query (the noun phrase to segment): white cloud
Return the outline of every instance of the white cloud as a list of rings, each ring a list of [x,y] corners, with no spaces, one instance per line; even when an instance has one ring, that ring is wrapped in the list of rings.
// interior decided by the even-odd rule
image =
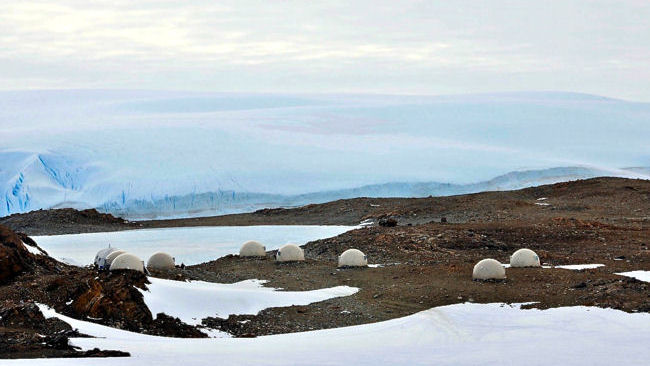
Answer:
[[[647,87],[650,77],[646,60],[650,59],[649,30],[650,6],[643,2],[619,2],[605,1],[582,3],[559,1],[520,2],[503,0],[494,2],[346,1],[310,2],[225,1],[217,3],[210,1],[111,1],[89,2],[64,0],[60,1],[23,1],[6,4],[0,14],[0,67],[7,71],[0,78],[0,89],[52,87],[102,87],[252,91],[322,92],[363,91],[390,93],[449,93],[533,89],[573,90],[650,101]]]

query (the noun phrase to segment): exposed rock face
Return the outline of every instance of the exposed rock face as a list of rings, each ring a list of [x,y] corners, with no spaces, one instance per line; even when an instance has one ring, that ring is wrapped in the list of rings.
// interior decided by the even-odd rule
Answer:
[[[17,275],[31,268],[34,261],[34,257],[25,247],[19,236],[7,227],[0,225],[0,284],[5,283]]]
[[[78,318],[88,318],[93,319],[103,324],[123,329],[150,334],[166,336],[199,338],[207,336],[194,327],[181,322],[178,318],[170,317],[164,314],[157,314],[155,319],[144,302],[143,297],[138,288],[146,290],[147,278],[143,273],[129,270],[119,270],[99,273],[99,276],[87,277],[82,281],[76,283],[76,288],[68,283],[61,283],[61,292],[68,292],[70,298],[74,299],[71,305],[71,315]]]
[[[18,303],[10,301],[5,301],[0,308],[0,326],[5,327],[17,327],[41,330],[45,327],[46,320],[36,305],[32,303]],[[71,329],[68,325],[66,329]]]
[[[146,290],[147,278],[143,273],[129,270],[118,270],[110,272],[100,271],[90,268],[70,266],[57,261],[41,251],[44,255],[33,255],[24,244],[30,242],[32,247],[39,249],[37,244],[28,236],[16,233],[4,226],[0,226],[0,318],[0,332],[4,326],[2,322],[12,322],[9,328],[18,327],[17,336],[13,338],[12,345],[28,341],[22,336],[31,337],[32,332],[40,332],[39,326],[55,320],[51,319],[44,319],[38,308],[32,302],[42,303],[52,307],[58,312],[79,319],[89,320],[106,325],[138,332],[167,336],[190,337],[207,337],[196,328],[183,323],[178,319],[159,314],[154,318],[145,303],[142,294],[139,290]],[[16,352],[26,355],[29,350],[18,349]],[[26,334],[23,329],[32,329]],[[59,341],[67,343],[67,339]]]
[[[110,275],[87,279],[82,286],[80,295],[71,304],[76,316],[88,317],[116,322],[112,326],[133,330],[140,330],[142,320],[152,319],[152,315],[144,304],[141,293],[134,286],[145,288],[146,276],[140,272],[130,271],[124,271],[116,275]]]

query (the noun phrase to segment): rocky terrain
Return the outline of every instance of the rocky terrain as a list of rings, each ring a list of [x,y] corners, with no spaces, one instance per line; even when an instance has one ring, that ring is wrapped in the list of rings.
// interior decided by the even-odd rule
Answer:
[[[8,227],[15,231],[32,235],[52,235],[83,232],[96,232],[132,229],[138,228],[137,224],[129,222],[123,219],[115,217],[109,214],[100,213],[94,209],[89,209],[80,211],[74,209],[66,208],[64,209],[40,210],[34,211],[24,214],[15,214],[0,218],[0,224]]]
[[[70,209],[41,210],[23,214],[16,214],[0,218],[0,224],[30,235],[48,235],[150,228],[201,226],[275,225],[356,225],[367,219],[376,224],[381,218],[394,218],[400,226],[424,224],[432,222],[463,223],[499,222],[517,220],[534,222],[545,218],[562,217],[598,221],[604,223],[622,223],[628,225],[647,225],[650,221],[648,202],[650,198],[650,183],[645,180],[603,177],[542,186],[513,191],[501,191],[452,196],[421,198],[356,198],[292,208],[263,209],[252,213],[194,218],[129,222],[111,215],[99,213],[93,209],[81,211]]]
[[[207,337],[201,331],[163,314],[157,314],[154,318],[142,299],[142,295],[136,288],[146,289],[147,279],[142,273],[130,271],[100,272],[92,268],[83,268],[66,265],[48,256],[34,253],[46,253],[35,246],[28,249],[34,242],[27,236],[15,233],[6,227],[0,225],[0,357],[6,358],[53,357],[92,357],[125,356],[121,351],[95,351],[81,352],[68,345],[68,337],[80,336],[65,323],[55,319],[45,319],[36,304],[44,304],[65,315],[123,329],[150,334],[178,337]]]
[[[357,286],[361,290],[355,295],[327,300],[309,305],[266,309],[256,315],[238,315],[223,319],[213,317],[202,320],[204,325],[244,337],[336,327],[373,322],[404,316],[433,307],[462,302],[532,303],[528,307],[543,308],[580,305],[607,307],[630,312],[650,312],[650,284],[615,274],[619,272],[650,269],[650,181],[598,178],[506,192],[491,192],[461,196],[414,199],[352,199],[292,209],[264,210],[249,214],[193,219],[128,223],[112,217],[98,217],[81,225],[79,231],[119,230],[123,229],[203,225],[293,224],[357,224],[365,219],[371,225],[333,237],[308,243],[304,246],[307,261],[299,263],[275,263],[269,251],[266,258],[250,259],[228,256],[207,263],[151,274],[159,277],[181,280],[191,279],[227,283],[253,278],[269,280],[267,285],[288,290],[308,290],[341,285]],[[44,256],[36,256],[20,248],[30,240],[24,234],[21,239],[3,228],[0,258],[4,258],[0,270],[0,303],[9,310],[21,301],[47,304],[65,315],[144,333],[183,337],[203,335],[200,330],[161,314],[154,319],[135,287],[145,288],[148,280],[141,274],[127,272],[102,273],[90,268],[71,267]],[[599,263],[604,267],[579,271],[557,268],[508,268],[506,281],[478,282],[471,279],[472,268],[478,260],[490,257],[507,264],[510,254],[523,247],[535,250],[547,266]],[[43,221],[33,219],[36,214],[14,215],[1,221],[13,228],[21,228],[29,234],[58,233],[55,222],[42,210]],[[369,261],[377,266],[355,269],[336,269],[336,260],[341,251],[356,247],[368,255]],[[81,213],[65,210],[66,223],[61,231],[72,230]]]

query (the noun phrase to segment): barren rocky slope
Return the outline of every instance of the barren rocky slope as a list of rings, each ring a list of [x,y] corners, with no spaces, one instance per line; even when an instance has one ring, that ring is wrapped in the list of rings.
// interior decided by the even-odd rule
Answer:
[[[124,329],[150,334],[186,337],[206,337],[200,331],[164,314],[158,314],[154,318],[144,302],[141,294],[136,288],[146,289],[147,279],[143,274],[131,271],[101,272],[89,267],[83,268],[66,265],[48,256],[27,236],[15,233],[0,224],[0,358],[33,357],[91,357],[124,356],[123,352],[99,350],[80,352],[68,345],[68,336],[79,336],[69,325],[55,319],[45,319],[36,304],[45,304],[66,315]]]
[[[41,210],[23,214],[17,214],[0,218],[0,224],[30,235],[42,235],[168,227],[254,225],[356,225],[367,219],[372,219],[376,222],[383,217],[394,217],[400,225],[440,222],[443,218],[450,223],[489,222],[515,220],[534,221],[545,218],[566,217],[599,221],[605,223],[644,224],[650,223],[650,181],[619,178],[602,177],[554,184],[513,191],[486,192],[466,195],[422,198],[361,198],[342,200],[287,209],[263,209],[252,213],[194,218],[130,222],[91,210],[78,211],[71,209]]]

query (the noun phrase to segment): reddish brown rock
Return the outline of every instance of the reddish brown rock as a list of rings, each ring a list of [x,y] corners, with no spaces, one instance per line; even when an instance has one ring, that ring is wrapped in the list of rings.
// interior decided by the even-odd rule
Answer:
[[[4,283],[31,267],[35,258],[25,247],[18,235],[8,228],[4,226],[0,225],[0,284]]]

